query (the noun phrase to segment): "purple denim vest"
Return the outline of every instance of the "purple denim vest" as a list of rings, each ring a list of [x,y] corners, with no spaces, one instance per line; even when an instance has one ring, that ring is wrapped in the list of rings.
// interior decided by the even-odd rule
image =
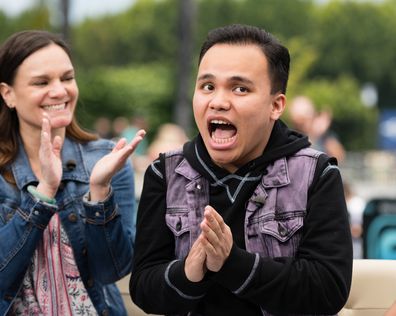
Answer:
[[[298,247],[301,235],[301,229],[304,223],[308,196],[308,190],[312,182],[318,158],[322,152],[309,148],[304,148],[288,158],[280,158],[267,168],[268,173],[264,176],[247,202],[245,221],[245,242],[246,250],[252,253],[257,253],[262,257],[278,257],[282,256],[293,257]],[[166,153],[165,161],[167,188],[166,203],[167,201],[166,222],[175,237],[175,256],[180,259],[186,257],[192,244],[198,237],[200,233],[199,225],[203,218],[204,207],[209,204],[209,182],[190,166],[180,150]],[[272,315],[267,312],[262,309],[263,315]]]

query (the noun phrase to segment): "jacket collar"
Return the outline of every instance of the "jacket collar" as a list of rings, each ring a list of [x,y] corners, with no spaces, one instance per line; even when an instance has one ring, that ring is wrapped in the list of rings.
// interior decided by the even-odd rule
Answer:
[[[70,180],[89,183],[89,174],[84,163],[82,149],[81,145],[66,138],[65,139],[61,153],[63,168],[62,180]],[[18,189],[22,189],[26,186],[34,182],[39,182],[32,170],[26,153],[21,140],[19,140],[19,151],[17,156],[11,167]]]

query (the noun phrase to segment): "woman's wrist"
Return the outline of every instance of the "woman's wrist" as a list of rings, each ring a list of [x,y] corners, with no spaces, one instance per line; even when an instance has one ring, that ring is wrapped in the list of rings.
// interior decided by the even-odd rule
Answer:
[[[57,190],[57,187],[56,189],[52,188],[45,183],[41,182],[40,181],[36,188],[36,192],[37,191],[41,194],[49,198],[54,198],[56,194]]]
[[[110,192],[110,185],[100,186],[102,185],[92,185],[91,183],[90,187],[89,200],[92,202],[98,202],[106,200]]]
[[[34,196],[38,200],[49,204],[56,205],[56,199],[40,192],[35,186],[31,185],[30,184],[27,188],[28,192]]]

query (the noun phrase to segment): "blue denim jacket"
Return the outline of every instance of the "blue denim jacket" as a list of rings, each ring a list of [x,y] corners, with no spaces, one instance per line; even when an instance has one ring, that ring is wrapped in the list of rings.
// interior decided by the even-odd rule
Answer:
[[[0,315],[5,315],[12,305],[14,299],[20,289],[27,268],[30,264],[32,256],[54,211],[59,213],[61,221],[71,243],[82,280],[99,315],[127,315],[121,297],[115,282],[130,272],[133,253],[133,245],[135,233],[135,210],[133,172],[129,161],[112,179],[112,192],[104,203],[91,203],[82,197],[89,191],[89,179],[92,168],[99,159],[112,150],[114,144],[106,140],[93,141],[86,144],[79,144],[66,138],[62,151],[63,171],[62,181],[55,198],[58,202],[56,207],[36,200],[27,190],[29,184],[37,185],[38,181],[32,171],[26,154],[22,145],[16,159],[11,166],[16,186],[11,185],[0,175]]]

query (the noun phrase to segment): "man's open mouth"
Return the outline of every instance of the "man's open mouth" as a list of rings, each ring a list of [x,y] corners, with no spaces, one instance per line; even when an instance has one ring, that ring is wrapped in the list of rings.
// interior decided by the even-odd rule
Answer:
[[[209,123],[209,132],[210,134],[212,139],[215,143],[222,144],[228,143],[233,141],[237,132],[237,131],[236,127],[232,124],[226,121],[222,120],[211,120]]]

